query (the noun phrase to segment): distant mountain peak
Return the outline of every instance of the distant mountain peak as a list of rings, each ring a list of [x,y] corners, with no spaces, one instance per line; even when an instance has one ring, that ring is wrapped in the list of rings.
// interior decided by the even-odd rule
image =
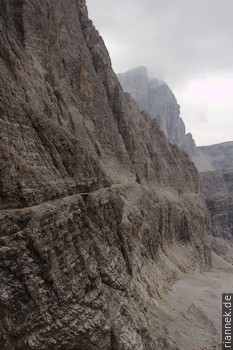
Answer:
[[[191,134],[186,134],[184,121],[180,117],[180,108],[173,93],[167,84],[162,80],[150,77],[147,67],[143,66],[138,66],[140,67],[133,68],[123,73],[118,74],[118,78],[122,86],[123,90],[131,94],[131,95],[138,104],[140,109],[149,113],[157,122],[159,126],[163,131],[170,142],[177,145],[192,156],[196,153],[196,146]]]

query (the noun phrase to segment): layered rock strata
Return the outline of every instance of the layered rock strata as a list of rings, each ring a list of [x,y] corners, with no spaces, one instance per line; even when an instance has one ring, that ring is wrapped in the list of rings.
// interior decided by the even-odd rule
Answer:
[[[218,237],[233,238],[233,170],[228,170],[223,171],[219,170],[214,172],[206,172],[201,174],[203,192],[205,196],[206,202],[212,216],[212,227],[211,231],[214,236]]]
[[[202,186],[203,192],[212,220],[212,224],[210,232],[214,237],[212,246],[213,250],[223,257],[229,262],[233,262],[230,257],[232,249],[228,249],[232,235],[232,189],[231,189],[233,161],[233,142],[226,142],[219,144],[208,146],[196,147],[191,134],[185,134],[185,126],[182,120],[179,116],[179,106],[174,95],[170,89],[164,82],[157,79],[150,79],[146,67],[139,67],[117,75],[124,90],[130,93],[142,110],[147,111],[156,121],[165,134],[169,141],[176,144],[182,149],[188,153],[202,176]]]
[[[213,237],[212,240],[212,249],[227,261],[233,265],[232,251],[233,253],[233,173],[233,142],[224,142],[224,143],[208,146],[198,147],[198,157],[193,157],[197,167],[201,173],[202,187],[207,206],[210,212],[212,223],[210,231]]]
[[[67,7],[67,1],[1,0],[0,5],[0,237],[0,349],[46,349],[111,350],[136,349],[177,349],[175,342],[169,335],[160,317],[163,311],[159,309],[157,299],[162,298],[181,273],[190,269],[206,269],[211,263],[209,248],[204,241],[209,219],[201,197],[198,174],[188,156],[174,145],[169,145],[164,135],[153,120],[139,109],[129,95],[124,93],[111,67],[111,63],[103,41],[88,18],[85,0],[70,0]],[[178,261],[172,252],[174,246],[178,246],[184,257]]]
[[[232,257],[233,245],[233,170],[218,170],[209,172],[205,172],[201,173],[202,185],[203,191],[207,206],[211,214],[211,219],[212,223],[210,231],[214,238],[212,246],[214,251],[221,256],[225,258],[228,262],[233,263]]]

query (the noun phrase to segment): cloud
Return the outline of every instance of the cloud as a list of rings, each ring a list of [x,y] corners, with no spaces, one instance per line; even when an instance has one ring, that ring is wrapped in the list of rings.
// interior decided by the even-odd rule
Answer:
[[[233,73],[223,74],[223,73],[200,80],[195,79],[188,82],[183,88],[179,87],[174,90],[176,97],[181,105],[181,116],[186,124],[186,129],[192,132],[196,140],[199,145],[209,144],[232,140],[233,136],[232,129],[233,131],[233,101],[232,97],[233,89]]]
[[[233,31],[232,15],[233,11],[233,0],[205,0],[201,1],[185,0],[98,0],[87,0],[90,16],[104,40],[111,56],[114,70],[118,73],[140,65],[146,65],[155,77],[165,80],[174,91],[182,110],[186,110],[192,106],[194,116],[194,111],[205,114],[210,121],[217,118],[216,113],[220,113],[218,121],[219,125],[232,116],[233,109],[230,101],[225,99],[225,94],[230,95],[232,90],[233,72],[233,47],[232,43]],[[202,93],[200,99],[192,97],[192,102],[187,102],[184,97],[184,91],[196,86]],[[198,143],[203,143],[203,137],[195,136],[194,128],[189,123],[188,117],[182,114],[183,119],[189,125],[189,129],[194,135]],[[227,76],[231,76],[231,81],[228,89],[225,81]],[[213,76],[215,80],[215,85],[210,81]],[[222,114],[220,112],[222,103]],[[208,133],[210,138],[210,129]]]
[[[143,64],[147,65],[150,69],[159,74],[171,84],[175,85],[196,75],[202,76],[212,71],[233,69],[233,45],[231,44],[233,35],[232,15],[233,11],[233,0],[205,0],[201,1],[183,0],[120,0],[116,1],[110,0],[88,0],[90,17],[94,19],[94,23],[109,46],[114,45],[115,54],[111,56],[116,73]]]

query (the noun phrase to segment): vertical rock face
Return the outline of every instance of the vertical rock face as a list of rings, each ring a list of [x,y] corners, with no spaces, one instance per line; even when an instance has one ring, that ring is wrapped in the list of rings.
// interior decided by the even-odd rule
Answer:
[[[118,78],[125,92],[128,91],[138,104],[141,110],[147,111],[157,122],[159,126],[163,131],[168,139],[169,142],[177,145],[192,156],[196,153],[196,146],[191,134],[186,134],[184,122],[180,117],[180,107],[177,102],[175,96],[165,82],[157,79],[150,79],[148,76],[147,68],[142,66],[128,71],[127,72],[118,74]]]
[[[213,172],[206,172],[201,174],[204,195],[205,195],[207,205],[212,215],[212,226],[211,231],[214,236],[219,237],[229,238],[233,238],[233,170],[220,170]]]
[[[132,69],[125,73],[118,74],[118,78],[124,90],[130,93],[138,104],[141,110],[147,111],[156,121],[167,137],[169,142],[177,144],[179,147],[190,155],[192,160],[201,174],[202,184],[202,189],[212,220],[210,232],[214,237],[218,237],[213,242],[213,249],[230,262],[233,260],[227,257],[232,253],[225,247],[229,244],[229,239],[232,240],[233,225],[232,224],[232,190],[231,185],[232,179],[233,157],[233,142],[226,142],[219,144],[209,146],[197,147],[196,146],[191,134],[185,134],[185,126],[181,118],[179,117],[180,111],[175,97],[167,85],[162,81],[155,79],[149,79],[146,67],[138,67],[140,68]],[[223,241],[217,241],[220,237],[228,240],[227,244]]]
[[[129,95],[124,93],[111,67],[110,59],[101,38],[88,18],[85,1],[70,0],[68,6],[66,0],[17,0],[0,0],[0,227],[0,349],[44,349],[114,350],[129,349],[176,349],[176,344],[169,337],[160,318],[162,313],[154,299],[162,297],[182,271],[197,268],[206,268],[210,263],[210,251],[204,242],[208,223],[208,216],[200,195],[198,173],[186,154],[173,145],[169,145],[164,135],[150,117],[140,111]],[[173,250],[176,245],[182,253],[181,263],[174,257]]]
[[[233,247],[233,177],[233,169],[226,170],[218,170],[207,172],[201,173],[202,187],[207,206],[211,214],[211,219],[212,223],[210,231],[214,238],[213,237],[212,247],[218,254],[231,263],[233,263],[232,255]]]
[[[233,223],[232,219],[233,199],[232,195],[233,187],[233,142],[231,141],[209,146],[198,147],[199,160],[197,157],[196,162],[201,172],[202,185],[207,205],[212,217],[212,227],[211,232],[216,237],[221,237],[229,239],[233,239]],[[209,166],[211,171],[202,171],[207,169],[205,167]]]
[[[210,231],[214,238],[212,246],[214,250],[228,261],[232,263],[233,239],[233,216],[232,218],[233,207],[233,142],[224,142],[224,143],[208,146],[198,147],[198,156],[194,158],[194,160],[201,174],[202,185],[203,191],[207,206],[210,212],[212,221],[211,229]]]

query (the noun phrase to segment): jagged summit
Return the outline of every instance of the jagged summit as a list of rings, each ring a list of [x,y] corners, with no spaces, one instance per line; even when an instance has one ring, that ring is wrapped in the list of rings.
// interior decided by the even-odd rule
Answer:
[[[142,66],[131,69],[127,72],[118,74],[118,78],[124,90],[130,94],[138,104],[141,110],[147,111],[156,121],[167,137],[170,142],[178,145],[182,149],[192,156],[196,153],[196,146],[191,134],[186,134],[184,122],[180,117],[180,108],[174,95],[166,83],[162,80],[150,78],[146,67]]]
[[[151,79],[150,80],[154,82],[154,84],[163,85],[167,85],[163,80],[156,78],[150,78],[150,74],[149,70],[146,66],[142,65],[141,66],[135,67],[134,67],[130,69],[125,72],[119,73],[117,75],[120,81],[123,80],[125,80],[126,75],[130,76],[133,78],[136,76],[146,76]]]

